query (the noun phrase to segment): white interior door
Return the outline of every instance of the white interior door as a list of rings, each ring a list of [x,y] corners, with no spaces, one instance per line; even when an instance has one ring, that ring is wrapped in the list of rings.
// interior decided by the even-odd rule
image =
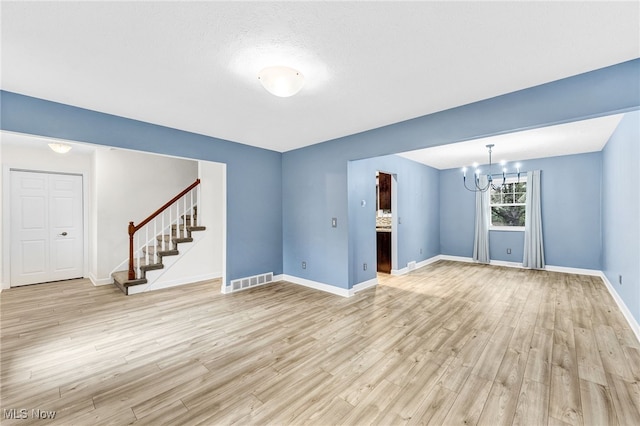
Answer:
[[[11,231],[11,286],[16,286],[83,277],[83,247],[82,176],[20,171],[11,171],[11,209],[10,213]]]

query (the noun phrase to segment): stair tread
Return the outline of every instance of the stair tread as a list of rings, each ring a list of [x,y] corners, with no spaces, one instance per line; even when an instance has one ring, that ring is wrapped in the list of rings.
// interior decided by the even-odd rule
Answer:
[[[149,247],[144,247],[142,251],[145,253],[156,254],[160,255],[161,256],[170,256],[179,254],[179,251],[176,249],[169,249],[167,250],[157,249],[157,246],[147,246]]]
[[[199,231],[204,230],[207,228],[205,226],[197,225],[192,225],[194,226],[189,225],[179,224],[180,225],[174,224],[172,226],[172,230],[176,230],[178,226],[180,230],[181,229],[185,229],[186,226],[187,231]]]
[[[176,237],[172,235],[164,234],[166,235],[159,235],[155,238],[160,242],[164,240],[166,242],[180,243],[187,242],[192,242],[194,238],[188,237]]]
[[[152,263],[154,264],[141,265],[140,268],[143,271],[155,270],[164,268],[164,264],[160,263]]]
[[[130,280],[128,278],[128,271],[118,271],[113,273],[112,276],[119,286],[128,287],[136,285],[147,284],[147,278],[142,278]]]

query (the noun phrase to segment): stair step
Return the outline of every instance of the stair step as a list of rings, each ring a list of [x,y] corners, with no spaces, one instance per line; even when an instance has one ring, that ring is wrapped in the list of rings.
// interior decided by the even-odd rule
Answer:
[[[140,266],[140,270],[144,272],[152,270],[164,269],[164,264],[160,263],[152,263],[154,264],[142,265]]]
[[[161,262],[155,262],[155,259],[152,258],[150,261],[154,263],[147,263],[147,261],[146,257],[145,257],[138,259],[134,260],[134,268],[138,268],[138,267],[144,272],[151,270],[163,269],[164,267],[163,263]]]
[[[206,226],[193,226],[181,224],[182,225],[177,225],[173,224],[171,230],[172,228],[172,235],[176,235],[177,230],[183,231],[186,229],[187,235],[191,232],[198,231],[202,231],[206,230]],[[181,235],[184,232],[180,232]]]
[[[159,235],[158,234],[157,239],[159,242],[159,246],[163,240],[167,243],[172,243],[176,244],[180,243],[193,242],[193,238],[189,237],[182,238],[173,236],[171,235],[166,234],[164,235]]]
[[[128,295],[128,288],[132,286],[145,284],[148,282],[146,278],[143,278],[131,280],[128,279],[128,271],[119,271],[113,273],[112,276],[114,280],[114,284],[126,295]]]
[[[179,251],[176,249],[164,250],[163,252],[160,247],[159,249],[157,246],[147,246],[149,247],[144,247],[142,250],[144,253],[155,254],[162,257],[167,256],[174,256],[179,254]]]

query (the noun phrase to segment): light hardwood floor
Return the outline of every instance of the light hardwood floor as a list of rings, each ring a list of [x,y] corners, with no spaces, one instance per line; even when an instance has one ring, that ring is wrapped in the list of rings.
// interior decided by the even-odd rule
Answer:
[[[93,287],[86,279],[5,290],[1,295],[1,410],[28,409],[28,420],[2,420],[2,424],[49,424],[32,418],[32,409],[57,411],[54,423],[79,425],[110,424],[318,424],[364,424],[401,425],[407,424],[640,425],[640,345],[599,278],[441,261],[400,277],[380,276],[380,285],[347,299],[283,282],[227,295],[219,294],[219,283],[202,283],[125,298],[115,286]]]

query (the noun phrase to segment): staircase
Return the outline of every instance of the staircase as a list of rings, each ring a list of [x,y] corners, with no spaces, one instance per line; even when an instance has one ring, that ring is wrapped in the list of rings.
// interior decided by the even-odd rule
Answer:
[[[127,269],[111,273],[115,285],[126,295],[147,291],[144,286],[151,283],[151,279],[146,275],[151,272],[164,269],[169,259],[182,256],[181,247],[194,242],[194,233],[206,230],[204,226],[198,224],[197,217],[196,192],[201,181],[197,181],[149,217],[136,226],[131,221],[129,226],[130,244],[130,256]],[[134,243],[134,233],[143,230],[137,235],[136,243]],[[156,233],[159,226],[161,233]],[[140,233],[146,235],[141,237]]]

